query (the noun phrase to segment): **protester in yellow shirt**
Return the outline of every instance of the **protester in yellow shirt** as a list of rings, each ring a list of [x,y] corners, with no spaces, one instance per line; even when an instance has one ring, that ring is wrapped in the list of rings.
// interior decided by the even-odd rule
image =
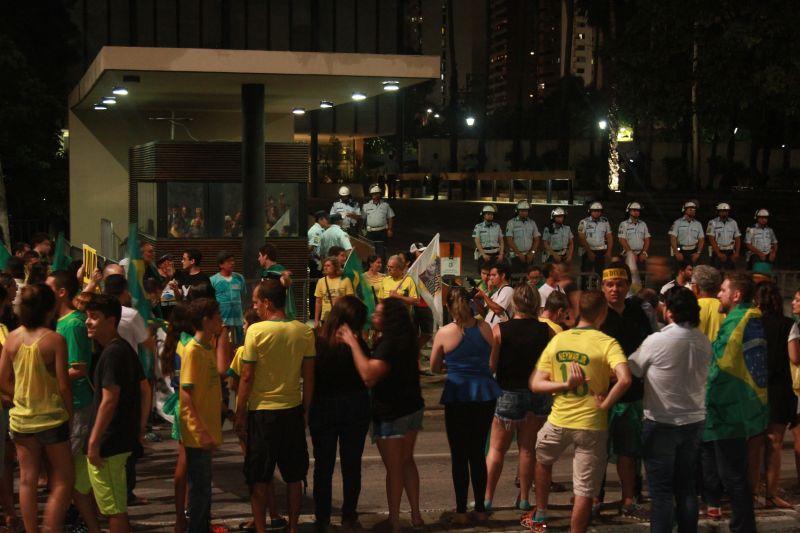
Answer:
[[[550,416],[538,435],[535,479],[537,504],[535,514],[529,518],[533,529],[546,527],[549,492],[553,465],[566,448],[574,444],[573,476],[574,504],[571,521],[571,531],[585,531],[590,518],[592,502],[598,495],[606,465],[607,445],[607,411],[619,400],[630,385],[632,380],[625,355],[619,343],[596,329],[605,321],[608,311],[606,298],[601,291],[591,290],[580,295],[580,320],[577,327],[559,334],[552,339],[542,354],[529,386],[533,392],[555,394],[555,399]],[[617,382],[608,390],[612,375],[616,376]]]
[[[397,255],[393,255],[387,261],[387,276],[381,281],[380,290],[378,295],[380,300],[392,297],[400,298],[410,309],[418,300],[418,294],[415,283],[412,278],[404,273],[404,268],[405,264],[402,258]]]
[[[720,302],[717,298],[722,282],[722,275],[716,268],[706,265],[699,265],[694,268],[692,275],[691,288],[697,297],[700,308],[700,323],[699,328],[712,343],[716,340],[720,327],[726,316],[720,309]]]
[[[342,267],[337,258],[333,257],[329,257],[324,260],[322,269],[324,277],[318,280],[314,294],[316,298],[314,327],[317,328],[326,320],[334,302],[341,296],[354,294],[354,289],[352,283],[349,278],[342,276]]]

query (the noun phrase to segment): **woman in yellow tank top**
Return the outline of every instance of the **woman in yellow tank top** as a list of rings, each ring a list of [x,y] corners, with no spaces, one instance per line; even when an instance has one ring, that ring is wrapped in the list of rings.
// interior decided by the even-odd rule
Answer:
[[[50,492],[45,511],[44,528],[53,532],[62,529],[65,514],[71,498],[74,481],[74,471],[69,442],[69,420],[71,416],[72,397],[68,374],[67,351],[65,339],[46,327],[54,317],[55,295],[46,284],[33,284],[22,289],[19,316],[21,326],[9,334],[0,357],[0,386],[4,394],[13,395],[14,406],[10,411],[10,428],[12,437],[15,442],[20,469],[20,507],[26,532],[39,532],[37,494],[39,473],[42,466],[41,456],[44,451],[52,468],[49,477]]]

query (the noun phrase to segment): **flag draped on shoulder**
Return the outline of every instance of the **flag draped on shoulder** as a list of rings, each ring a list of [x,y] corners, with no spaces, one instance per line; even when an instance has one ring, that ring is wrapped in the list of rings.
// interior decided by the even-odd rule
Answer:
[[[767,346],[759,309],[748,305],[738,305],[727,316],[713,345],[713,357],[708,375],[706,395],[707,418],[703,439],[707,441],[735,438],[746,438],[763,432],[766,428],[769,416],[767,393]]]
[[[441,269],[439,251],[439,234],[437,233],[426,247],[424,251],[414,262],[408,270],[408,275],[414,280],[419,295],[431,309],[435,324],[440,327],[443,323]]]
[[[132,301],[132,306],[142,317],[147,324],[152,320],[152,310],[151,305],[146,296],[143,284],[145,265],[141,255],[137,225],[135,223],[130,225],[128,244],[128,254],[129,262],[127,273],[128,288]]]
[[[364,275],[362,264],[357,252],[353,249],[350,253],[343,268],[343,275],[349,279],[353,286],[356,296],[363,301],[367,308],[367,321],[365,327],[369,327],[371,317],[374,311],[376,304],[372,290]]]
[[[69,244],[66,240],[63,232],[59,232],[56,241],[51,270],[54,272],[67,270],[71,260],[68,254]]]

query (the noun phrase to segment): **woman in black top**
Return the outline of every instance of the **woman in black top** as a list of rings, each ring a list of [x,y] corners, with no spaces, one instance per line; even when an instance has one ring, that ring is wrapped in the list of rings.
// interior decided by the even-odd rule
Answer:
[[[350,347],[357,371],[366,386],[372,389],[373,440],[377,445],[387,471],[387,496],[389,512],[388,522],[393,531],[400,531],[399,510],[404,488],[411,510],[412,526],[419,527],[424,526],[419,507],[419,475],[413,455],[417,434],[422,427],[424,403],[421,393],[417,356],[418,352],[417,335],[407,307],[400,299],[391,297],[383,300],[376,308],[372,318],[373,327],[378,334],[371,358],[366,353],[353,330],[346,324],[339,328],[339,338]]]
[[[315,375],[314,393],[309,415],[309,424],[315,461],[313,478],[314,482],[313,494],[316,525],[320,527],[328,527],[331,515],[332,483],[338,442],[341,465],[343,493],[341,513],[343,523],[353,523],[359,518],[356,510],[361,488],[361,459],[370,419],[370,400],[368,392],[354,365],[351,349],[336,333],[345,325],[352,332],[362,331],[366,322],[367,308],[356,296],[348,295],[336,299],[328,317],[324,323],[316,340]],[[357,337],[359,349],[368,354],[368,348],[361,338]]]
[[[519,452],[519,493],[516,506],[523,511],[531,510],[529,495],[533,479],[535,460],[534,448],[537,434],[549,414],[552,400],[549,395],[533,394],[528,387],[528,381],[542,352],[552,336],[552,329],[537,318],[540,305],[540,294],[527,283],[514,288],[513,301],[515,312],[513,319],[497,324],[493,328],[494,344],[491,357],[492,364],[496,366],[496,378],[504,393],[497,401],[491,432],[489,453],[486,458],[488,474],[484,505],[490,509],[495,490],[503,468],[504,458],[516,429]]]
[[[797,424],[797,398],[793,392],[789,362],[788,339],[794,320],[783,315],[783,300],[779,288],[773,282],[762,282],[757,285],[755,296],[755,303],[761,311],[764,336],[767,342],[767,391],[770,417],[767,432],[766,475],[766,507],[793,508],[792,504],[781,498],[778,492],[780,473],[782,447],[786,426],[793,427]],[[760,467],[764,442],[763,435],[751,438],[752,451],[759,458],[751,471],[756,477],[760,472]]]

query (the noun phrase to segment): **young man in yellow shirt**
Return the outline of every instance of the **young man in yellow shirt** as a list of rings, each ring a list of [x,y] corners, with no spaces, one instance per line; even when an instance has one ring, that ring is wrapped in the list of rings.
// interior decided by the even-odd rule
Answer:
[[[619,400],[632,382],[625,355],[618,342],[598,330],[608,314],[607,302],[602,292],[593,290],[584,292],[580,298],[580,320],[577,327],[556,335],[542,354],[530,382],[530,389],[535,393],[553,394],[555,398],[551,413],[537,438],[535,479],[537,506],[530,525],[532,531],[539,532],[546,530],[547,509],[553,465],[566,448],[574,444],[573,475],[574,505],[571,520],[571,531],[575,533],[587,531],[593,499],[598,496],[606,465],[608,409]],[[616,376],[616,383],[609,389],[612,376]]]
[[[184,348],[181,364],[180,383],[180,426],[182,440],[186,451],[189,488],[189,533],[208,533],[210,524],[212,469],[212,452],[222,443],[221,422],[221,384],[216,362],[214,339],[223,328],[218,302],[210,298],[202,298],[191,302],[188,312],[196,335]]]
[[[725,314],[720,311],[720,302],[717,297],[722,283],[722,276],[719,270],[713,267],[705,265],[699,265],[693,269],[691,287],[696,296],[700,310],[700,323],[699,328],[713,344],[716,339],[721,325],[725,318]]]

